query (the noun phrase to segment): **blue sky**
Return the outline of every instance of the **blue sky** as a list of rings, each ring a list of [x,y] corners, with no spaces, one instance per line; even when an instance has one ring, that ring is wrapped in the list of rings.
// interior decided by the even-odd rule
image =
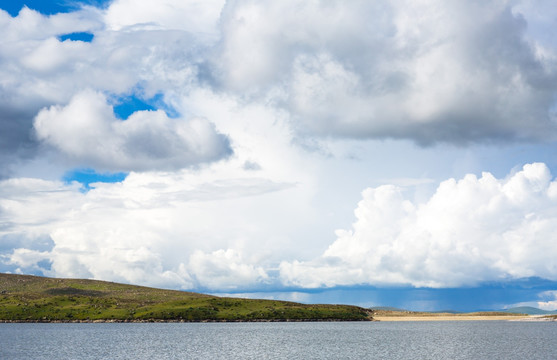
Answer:
[[[94,6],[101,8],[109,4],[111,1],[103,0],[28,0],[24,1],[7,1],[3,3],[1,8],[6,11],[12,16],[17,16],[21,8],[25,6],[46,15],[51,15],[61,13],[66,13],[75,11],[85,5]]]
[[[254,1],[145,0],[65,1],[14,1],[0,5],[0,239],[0,271],[60,277],[90,278],[218,294],[430,310],[496,309],[525,304],[547,309],[557,309],[557,155],[557,44],[551,35],[557,25],[557,11],[551,1],[419,2],[342,2],[326,4],[292,0],[269,3]]]

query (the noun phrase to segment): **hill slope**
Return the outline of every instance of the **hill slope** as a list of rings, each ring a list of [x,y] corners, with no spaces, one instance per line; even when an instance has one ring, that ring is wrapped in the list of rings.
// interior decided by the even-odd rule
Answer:
[[[224,298],[188,292],[159,289],[91,280],[69,279],[58,279],[24,275],[0,274],[0,321],[182,321],[310,321],[371,320],[370,311],[356,306],[340,305],[308,305],[282,301]]]

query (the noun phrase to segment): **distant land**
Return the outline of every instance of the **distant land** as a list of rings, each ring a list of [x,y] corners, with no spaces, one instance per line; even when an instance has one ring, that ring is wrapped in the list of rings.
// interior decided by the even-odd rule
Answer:
[[[429,312],[419,311],[411,311],[389,307],[376,307],[370,309],[374,320],[379,321],[491,321],[496,320],[519,321],[557,321],[557,315],[550,312],[537,313],[535,310],[544,311],[536,308],[515,308],[525,310],[522,312],[518,312],[508,311],[516,309],[510,309],[503,311],[483,311],[463,313],[462,312],[444,311]],[[528,314],[528,312],[533,312],[533,314]]]
[[[93,280],[73,279],[59,279],[27,275],[4,274],[0,273],[0,322],[159,322],[249,321],[372,321],[371,310],[349,305],[310,305],[284,301],[244,299],[219,297],[189,292],[160,289]]]
[[[510,313],[515,313],[533,315],[557,315],[557,311],[548,311],[533,307],[525,306],[521,306],[523,307],[515,307],[504,310],[503,311]]]
[[[523,306],[519,307],[516,307],[505,309],[493,311],[494,310],[477,310],[472,313],[483,313],[487,314],[498,313],[502,313],[528,315],[557,315],[557,310],[553,311],[548,311],[533,307],[527,306]],[[391,312],[397,312],[404,313],[402,312],[418,313],[418,312],[405,309],[398,308],[386,306],[376,306],[369,309],[376,311]],[[467,313],[459,311],[449,310],[438,310],[440,311],[420,312],[421,313],[430,313],[434,314],[438,313],[447,314],[470,314],[470,312]]]

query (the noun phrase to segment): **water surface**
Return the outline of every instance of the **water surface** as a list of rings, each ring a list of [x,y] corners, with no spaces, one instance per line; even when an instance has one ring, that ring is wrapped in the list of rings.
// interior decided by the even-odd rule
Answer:
[[[272,359],[514,359],[557,359],[557,350],[554,343],[557,338],[557,323],[545,322],[470,321],[460,322],[343,322],[285,323],[126,323],[68,324],[0,324],[0,359]]]

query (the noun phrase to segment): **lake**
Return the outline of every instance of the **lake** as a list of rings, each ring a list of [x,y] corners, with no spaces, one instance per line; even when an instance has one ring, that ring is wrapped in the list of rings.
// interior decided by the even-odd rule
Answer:
[[[557,322],[460,321],[456,322],[317,322],[295,323],[95,323],[67,324],[0,324],[0,359],[218,359],[490,359],[557,359]]]

